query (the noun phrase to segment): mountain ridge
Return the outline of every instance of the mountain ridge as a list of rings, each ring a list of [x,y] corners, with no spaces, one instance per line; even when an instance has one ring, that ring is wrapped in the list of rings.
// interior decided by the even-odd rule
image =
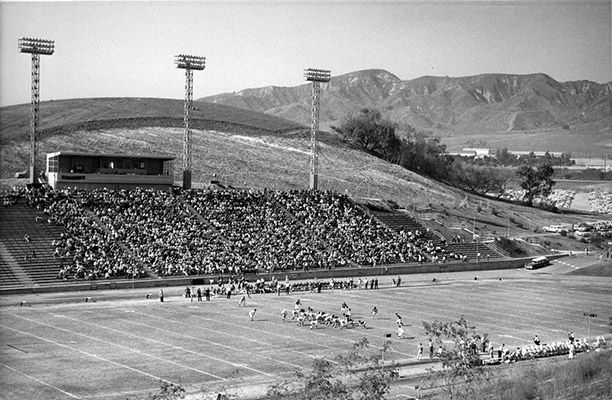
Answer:
[[[601,84],[586,80],[559,82],[545,73],[519,74],[490,73],[463,77],[424,76],[406,81],[383,69],[368,69],[332,77],[331,81],[321,85],[321,105],[320,121],[323,128],[339,123],[349,113],[367,107],[379,108],[400,125],[405,124],[437,134],[454,131],[459,134],[474,131],[498,133],[560,127],[604,120],[612,122],[612,82]],[[310,120],[310,85],[306,83],[292,87],[269,86],[204,97],[198,100],[229,105],[270,114],[303,124],[308,124]]]

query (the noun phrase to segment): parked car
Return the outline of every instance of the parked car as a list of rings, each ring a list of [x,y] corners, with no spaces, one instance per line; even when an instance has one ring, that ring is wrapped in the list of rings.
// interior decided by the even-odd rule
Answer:
[[[546,226],[542,229],[546,232],[557,233],[564,229],[563,226],[559,225],[551,225],[550,226]]]

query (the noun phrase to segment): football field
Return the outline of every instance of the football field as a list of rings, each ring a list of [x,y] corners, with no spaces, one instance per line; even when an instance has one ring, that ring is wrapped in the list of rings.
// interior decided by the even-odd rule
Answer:
[[[545,342],[564,340],[570,330],[580,338],[608,334],[612,315],[612,278],[542,274],[521,269],[477,273],[455,273],[403,276],[401,287],[392,287],[391,276],[381,278],[379,289],[328,290],[321,293],[302,292],[252,295],[245,306],[238,306],[240,295],[193,302],[181,296],[183,288],[164,288],[165,302],[160,302],[155,289],[17,296],[7,296],[0,299],[0,399],[140,399],[159,390],[161,380],[183,385],[191,394],[202,388],[216,390],[236,386],[265,388],[269,383],[292,376],[294,369],[308,367],[315,356],[329,359],[346,352],[359,338],[366,337],[373,346],[380,346],[385,334],[391,333],[391,349],[385,359],[397,361],[414,360],[418,343],[427,344],[421,321],[454,321],[462,315],[482,333],[488,333],[495,347],[503,343],[510,347],[530,344],[535,333]],[[322,326],[316,329],[296,325],[295,321],[282,322],[281,310],[291,311],[297,299],[306,307],[339,315],[343,301],[352,309],[353,318],[367,321],[367,328],[342,329]],[[403,316],[407,338],[396,339],[395,312]],[[375,305],[380,313],[373,319],[370,311]],[[584,313],[598,314],[590,322]],[[247,315],[257,308],[253,322]],[[89,295],[94,302],[84,302]]]

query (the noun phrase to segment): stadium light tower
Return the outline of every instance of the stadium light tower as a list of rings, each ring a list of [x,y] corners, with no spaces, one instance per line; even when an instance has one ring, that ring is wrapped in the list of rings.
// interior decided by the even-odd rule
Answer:
[[[310,175],[310,190],[318,190],[318,150],[317,135],[319,128],[320,89],[320,82],[329,82],[331,78],[331,71],[327,70],[315,69],[310,68],[304,70],[304,76],[306,80],[312,82],[312,111],[311,134],[311,152]]]
[[[183,156],[183,189],[191,189],[191,159],[191,134],[189,124],[193,98],[193,70],[203,70],[205,67],[205,57],[179,54],[174,57],[175,66],[180,69],[185,69],[186,76],[184,110],[184,122],[185,126],[184,131]]]
[[[37,136],[39,121],[39,112],[40,90],[39,86],[40,80],[40,55],[53,55],[55,47],[54,41],[50,40],[26,38],[22,38],[18,40],[18,48],[21,53],[30,53],[32,58],[31,77],[31,108],[30,131],[30,151],[29,178],[31,183],[35,183],[37,176],[38,176],[35,163],[37,154]]]

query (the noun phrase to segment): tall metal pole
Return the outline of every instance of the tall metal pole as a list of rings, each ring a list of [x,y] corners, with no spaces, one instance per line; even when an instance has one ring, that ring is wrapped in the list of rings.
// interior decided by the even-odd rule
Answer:
[[[37,140],[36,136],[38,131],[39,121],[40,84],[40,55],[33,52],[32,56],[31,85],[31,108],[30,131],[30,156],[29,169],[30,183],[35,183],[38,176],[38,174],[35,162],[37,157]]]
[[[183,155],[183,188],[190,189],[192,180],[192,172],[191,139],[191,133],[189,125],[193,98],[193,71],[190,69],[186,69],[185,73],[186,77],[185,90],[184,113],[184,132]]]
[[[35,183],[38,177],[38,172],[36,167],[37,149],[37,138],[39,122],[40,86],[40,55],[52,55],[54,52],[54,41],[50,40],[26,38],[21,38],[18,42],[18,47],[21,53],[31,53],[31,103],[30,134],[30,149],[29,172],[29,177],[30,183]]]
[[[185,87],[184,114],[184,127],[183,150],[183,189],[190,189],[192,185],[192,162],[191,145],[192,135],[190,129],[190,120],[193,98],[193,70],[203,70],[205,67],[205,57],[186,55],[176,55],[174,60],[176,68],[185,69],[186,80]]]
[[[317,136],[319,128],[320,91],[320,82],[329,82],[331,78],[331,72],[328,70],[314,69],[310,68],[303,71],[307,81],[312,81],[312,85],[311,132],[311,150],[310,173],[310,190],[318,190],[318,151],[319,153]]]
[[[312,104],[311,115],[312,119],[311,124],[311,150],[310,173],[310,190],[318,190],[318,148],[317,135],[319,128],[319,119],[320,97],[320,82],[314,81],[312,84]]]

